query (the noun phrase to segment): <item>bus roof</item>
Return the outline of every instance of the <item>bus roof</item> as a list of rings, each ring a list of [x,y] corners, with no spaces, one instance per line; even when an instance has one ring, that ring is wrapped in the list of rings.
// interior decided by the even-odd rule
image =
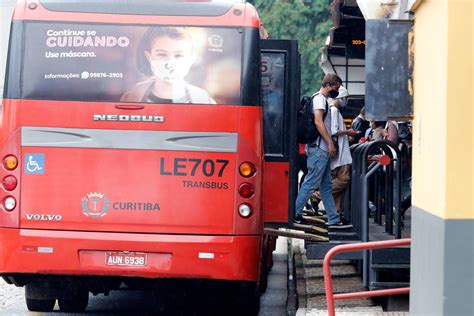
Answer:
[[[88,13],[121,14],[154,15],[171,16],[219,16],[224,14],[230,10],[236,3],[244,3],[247,1],[241,0],[189,0],[185,1],[161,0],[135,0],[131,1],[127,0],[72,0],[68,1],[60,0],[40,0],[41,5],[49,11]]]
[[[55,21],[84,22],[132,24],[193,25],[224,26],[238,26],[259,28],[260,24],[258,15],[254,7],[244,0],[113,0],[19,0],[12,20],[30,20],[54,22]]]

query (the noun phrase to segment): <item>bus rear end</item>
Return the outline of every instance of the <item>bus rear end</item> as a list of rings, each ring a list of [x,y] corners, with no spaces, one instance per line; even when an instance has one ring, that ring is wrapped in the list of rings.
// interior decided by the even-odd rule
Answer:
[[[262,226],[261,184],[262,154],[258,17],[253,7],[246,3],[166,2],[134,1],[133,7],[126,1],[28,1],[18,3],[12,22],[1,128],[2,182],[0,220],[0,273],[7,282],[26,287],[27,306],[32,310],[51,310],[57,298],[62,310],[83,310],[87,305],[87,292],[106,292],[131,279],[198,279],[243,282],[252,292],[259,282]]]

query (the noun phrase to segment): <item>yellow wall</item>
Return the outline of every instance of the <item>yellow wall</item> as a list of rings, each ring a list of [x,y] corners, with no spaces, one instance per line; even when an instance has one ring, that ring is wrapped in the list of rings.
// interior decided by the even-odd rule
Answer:
[[[474,89],[473,76],[473,0],[424,0],[416,10],[414,30],[415,36],[415,63],[414,74],[415,86],[414,103],[415,109],[413,151],[413,204],[426,211],[445,219],[474,219],[474,132],[473,93]]]
[[[474,157],[472,150],[474,146],[474,121],[468,119],[473,118],[473,65],[472,61],[473,49],[473,0],[449,0],[448,13],[448,87],[448,113],[447,120],[448,124],[447,161],[447,178],[446,187],[447,201],[445,217],[451,219],[474,218],[474,208],[473,200],[474,190],[472,173],[474,169]],[[466,91],[466,93],[460,93],[456,91]]]
[[[471,96],[471,121],[473,125],[474,123],[474,106],[473,101],[474,103],[474,81],[472,81],[471,82],[471,88],[470,86]],[[472,50],[472,48],[474,44],[474,33],[472,23],[471,26],[471,80],[472,80],[472,68],[474,65],[474,53]],[[471,211],[474,207],[474,194],[471,193]],[[474,145],[471,145],[471,160],[474,160]],[[473,17],[474,19],[474,5],[471,5],[471,21]],[[471,179],[474,179],[474,167],[472,167],[472,161],[471,163]]]
[[[413,192],[412,203],[418,207],[436,215],[442,217],[445,210],[445,192],[446,158],[444,154],[446,150],[446,120],[447,78],[447,1],[441,0],[427,0],[422,3],[415,14],[414,33],[415,41],[414,76],[414,90],[413,159],[413,179],[412,186]]]

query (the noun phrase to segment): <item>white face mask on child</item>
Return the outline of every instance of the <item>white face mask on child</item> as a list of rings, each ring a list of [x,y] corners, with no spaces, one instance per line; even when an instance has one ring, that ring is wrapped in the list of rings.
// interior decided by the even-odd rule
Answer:
[[[192,61],[182,60],[174,60],[172,59],[167,61],[155,60],[150,60],[150,67],[155,77],[168,82],[173,83],[184,79],[188,72],[192,64]]]

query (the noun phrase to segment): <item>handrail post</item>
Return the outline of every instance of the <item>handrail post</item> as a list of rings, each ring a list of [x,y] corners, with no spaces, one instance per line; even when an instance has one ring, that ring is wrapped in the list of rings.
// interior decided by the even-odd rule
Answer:
[[[330,253],[328,252],[325,257],[323,263],[323,274],[324,278],[326,295],[326,299],[328,310],[328,315],[331,316],[335,316],[334,295],[333,290],[332,277],[326,278],[326,275],[331,275],[330,264],[331,258],[332,260],[332,255],[327,255]]]
[[[368,179],[382,166],[378,161],[375,166],[367,173],[365,175],[362,180],[361,210],[363,210],[361,216],[361,241],[365,242],[369,241],[369,216],[367,208],[368,202],[368,188],[367,190],[368,183]],[[369,262],[369,251],[365,250],[363,254],[363,270],[362,274],[364,287],[368,285]]]
[[[325,285],[326,299],[329,316],[335,316],[335,307],[334,300],[349,299],[371,297],[388,295],[407,294],[410,292],[410,288],[399,288],[383,290],[369,291],[351,293],[347,293],[334,295],[331,275],[330,264],[332,258],[339,253],[344,252],[386,248],[404,246],[409,246],[411,243],[411,239],[397,239],[399,240],[378,241],[339,245],[332,248],[325,255],[323,263],[323,273]]]

